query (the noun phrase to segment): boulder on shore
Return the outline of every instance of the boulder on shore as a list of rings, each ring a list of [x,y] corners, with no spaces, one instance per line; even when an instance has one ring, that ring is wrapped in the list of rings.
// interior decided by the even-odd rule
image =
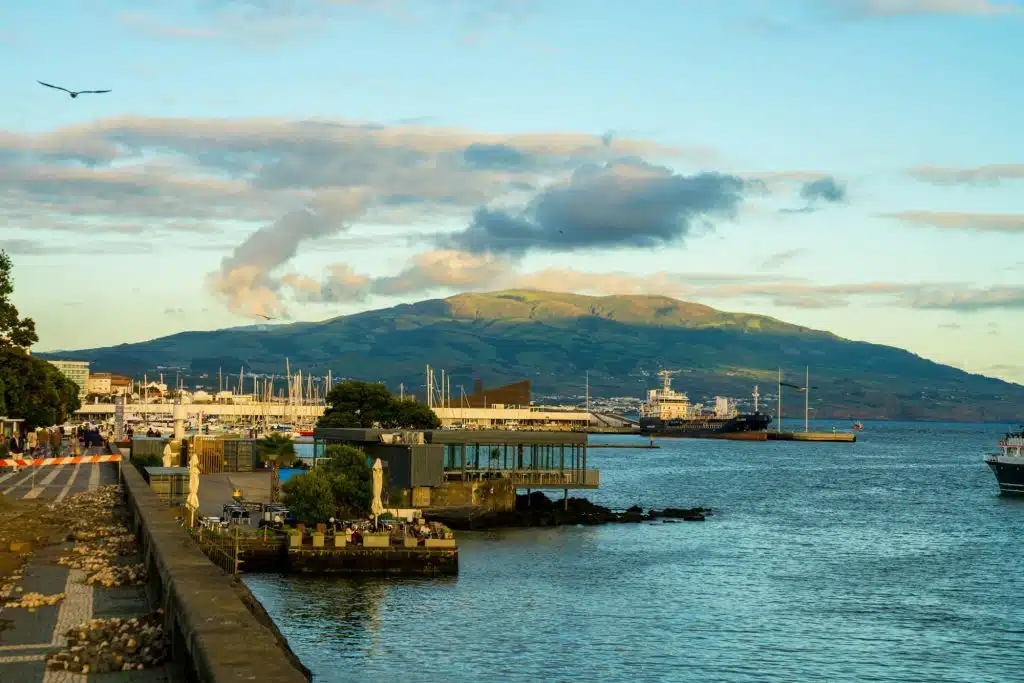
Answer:
[[[476,514],[468,509],[426,511],[426,515],[430,520],[442,522],[453,529],[464,530],[512,527],[532,527],[574,525],[596,525],[612,523],[633,523],[660,520],[704,521],[713,511],[703,507],[652,509],[646,511],[638,505],[623,511],[617,511],[596,504],[584,498],[570,497],[567,502],[561,499],[553,500],[541,492],[533,492],[529,495],[517,495],[516,510]]]

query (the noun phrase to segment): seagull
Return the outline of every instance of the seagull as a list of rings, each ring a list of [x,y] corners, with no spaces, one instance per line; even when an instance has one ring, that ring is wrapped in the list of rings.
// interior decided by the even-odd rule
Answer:
[[[69,93],[71,98],[77,98],[79,94],[99,94],[112,92],[109,90],[94,90],[72,91],[62,87],[53,85],[37,80],[37,83],[42,85]]]
[[[258,316],[263,318],[267,320],[274,320],[275,318],[262,314],[257,314]]]

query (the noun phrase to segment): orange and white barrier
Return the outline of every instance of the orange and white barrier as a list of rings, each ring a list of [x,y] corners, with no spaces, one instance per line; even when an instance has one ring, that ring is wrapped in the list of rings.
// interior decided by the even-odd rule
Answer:
[[[119,455],[101,455],[27,459],[0,459],[0,466],[13,467],[32,467],[52,465],[78,464],[112,462],[120,462],[123,456]]]

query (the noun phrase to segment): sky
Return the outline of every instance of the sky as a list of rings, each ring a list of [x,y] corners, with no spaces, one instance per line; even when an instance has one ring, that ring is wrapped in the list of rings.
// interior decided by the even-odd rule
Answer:
[[[854,339],[897,346],[965,370],[1024,383],[1024,89],[1024,2],[992,0],[482,0],[48,0],[0,7],[0,70],[6,89],[0,122],[0,245],[14,260],[15,304],[38,323],[38,351],[87,348],[266,321],[317,320],[467,291],[525,288],[597,294],[662,294],[727,310],[764,314]],[[36,81],[76,90],[112,90],[73,98]]]

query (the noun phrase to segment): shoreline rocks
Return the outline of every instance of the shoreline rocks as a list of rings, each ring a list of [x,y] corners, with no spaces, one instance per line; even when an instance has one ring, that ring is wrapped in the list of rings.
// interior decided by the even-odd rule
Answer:
[[[561,499],[553,500],[540,492],[534,492],[529,495],[517,495],[516,509],[512,511],[479,513],[474,510],[442,510],[426,511],[425,515],[428,519],[442,522],[455,530],[473,530],[574,525],[597,525],[617,523],[637,523],[661,520],[666,523],[681,521],[703,521],[714,512],[710,509],[701,507],[653,509],[645,510],[639,506],[634,506],[624,511],[617,511],[595,504],[584,498],[569,498],[567,506]]]

